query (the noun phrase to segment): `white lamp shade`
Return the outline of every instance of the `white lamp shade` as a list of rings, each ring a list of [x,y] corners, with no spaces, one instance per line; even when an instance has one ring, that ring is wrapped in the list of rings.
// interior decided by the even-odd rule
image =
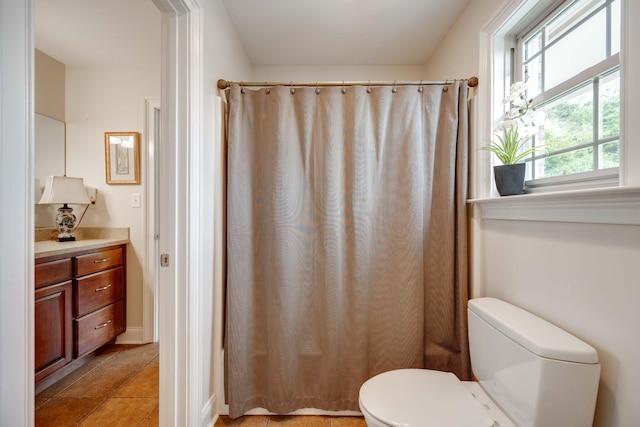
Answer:
[[[59,176],[48,176],[43,194],[38,204],[91,204],[86,192],[82,178]]]

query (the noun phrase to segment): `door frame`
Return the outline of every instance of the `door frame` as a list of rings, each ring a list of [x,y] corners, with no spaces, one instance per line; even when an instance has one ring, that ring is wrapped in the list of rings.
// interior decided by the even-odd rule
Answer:
[[[34,100],[33,96],[34,80],[33,0],[0,0],[0,39],[11,43],[0,43],[0,207],[0,223],[4,225],[0,231],[0,425],[30,426],[34,425],[34,245],[34,187],[33,152]]]
[[[145,99],[145,154],[145,168],[146,172],[144,184],[145,203],[146,213],[145,249],[146,257],[145,263],[146,267],[143,273],[143,308],[142,341],[146,343],[158,341],[159,336],[157,324],[158,304],[158,290],[157,286],[158,268],[158,259],[157,240],[159,232],[157,222],[158,208],[156,204],[157,198],[157,178],[158,169],[156,163],[158,159],[157,153],[159,133],[157,118],[160,111],[160,98],[154,97]]]
[[[161,126],[162,143],[159,148],[159,184],[161,191],[157,203],[160,213],[158,220],[158,253],[169,255],[169,265],[158,269],[158,277],[160,364],[160,389],[159,406],[161,426],[188,426],[211,425],[213,414],[203,409],[199,339],[200,332],[200,298],[205,260],[205,249],[202,234],[202,208],[200,201],[203,171],[199,161],[202,141],[203,91],[202,52],[203,29],[202,24],[202,7],[199,0],[152,0],[162,13]]]

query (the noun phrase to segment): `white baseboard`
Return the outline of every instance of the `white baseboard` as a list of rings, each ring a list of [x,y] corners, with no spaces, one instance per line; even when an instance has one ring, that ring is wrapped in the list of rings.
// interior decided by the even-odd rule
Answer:
[[[336,417],[349,416],[362,416],[362,413],[358,411],[346,410],[332,411],[313,408],[302,408],[289,413],[283,415],[294,416],[308,415],[321,416],[332,416]],[[281,415],[269,411],[263,408],[254,408],[246,411],[244,415],[265,415],[269,416],[274,415]]]
[[[143,344],[148,342],[143,339],[143,327],[127,327],[124,333],[118,336],[116,340],[116,344]]]
[[[215,410],[217,402],[217,398],[214,393],[208,401],[203,408],[201,412],[201,421],[200,423],[201,427],[213,427],[218,418],[218,415]]]

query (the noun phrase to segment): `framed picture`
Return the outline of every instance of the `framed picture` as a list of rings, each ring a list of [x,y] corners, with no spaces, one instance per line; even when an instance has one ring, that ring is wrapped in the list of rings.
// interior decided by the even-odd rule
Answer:
[[[105,132],[106,183],[109,184],[140,184],[140,134],[137,132]]]

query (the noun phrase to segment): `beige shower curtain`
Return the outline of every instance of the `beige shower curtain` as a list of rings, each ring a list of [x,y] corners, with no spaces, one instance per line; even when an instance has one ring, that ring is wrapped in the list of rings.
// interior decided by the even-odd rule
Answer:
[[[358,390],[364,381],[375,374],[396,368],[421,367],[453,371],[462,379],[470,378],[466,331],[467,273],[466,212],[468,129],[467,83],[459,81],[451,84],[397,87],[347,87],[243,89],[234,84],[229,92],[227,244],[228,267],[226,341],[227,372],[227,396],[232,418],[259,406],[279,414],[306,407],[330,410],[358,410]]]

